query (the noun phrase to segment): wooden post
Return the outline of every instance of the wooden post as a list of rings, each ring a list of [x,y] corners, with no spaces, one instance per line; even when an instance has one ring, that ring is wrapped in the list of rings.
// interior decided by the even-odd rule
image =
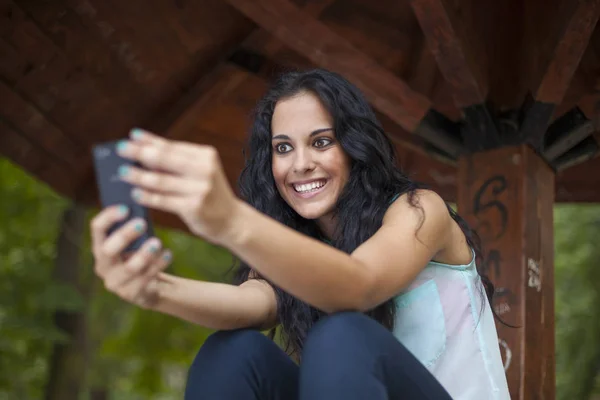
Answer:
[[[484,250],[484,268],[496,287],[496,291],[493,306],[497,313],[505,322],[519,328],[508,327],[496,320],[500,340],[500,344],[512,400],[554,399],[555,389],[553,238],[554,171],[526,145],[521,145],[480,152],[462,158],[459,163],[458,211],[480,235]]]

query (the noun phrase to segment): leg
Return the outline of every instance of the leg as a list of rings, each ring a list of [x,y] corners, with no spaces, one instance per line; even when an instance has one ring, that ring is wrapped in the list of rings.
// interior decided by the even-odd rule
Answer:
[[[300,374],[300,399],[314,400],[325,399],[368,399],[372,400],[387,399],[400,399],[451,400],[450,396],[424,366],[387,330],[377,322],[359,313],[346,312],[333,315],[318,323],[309,334],[304,349]]]
[[[217,332],[209,337],[199,351],[189,370],[185,394],[185,400],[209,400],[214,399],[225,400],[229,399],[242,400],[250,399],[261,400],[297,399],[298,381],[298,366],[274,343],[266,336],[255,330],[238,330]]]

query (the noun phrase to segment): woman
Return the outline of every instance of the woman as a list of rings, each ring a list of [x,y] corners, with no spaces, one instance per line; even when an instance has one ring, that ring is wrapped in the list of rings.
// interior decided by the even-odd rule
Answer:
[[[172,141],[135,129],[130,140],[121,144],[119,153],[144,165],[148,169],[128,168],[121,177],[136,187],[132,195],[140,204],[179,215],[193,233],[235,253],[243,262],[239,271],[239,285],[193,281],[161,273],[171,257],[156,238],[149,239],[141,249],[126,259],[118,254],[145,229],[142,221],[133,220],[108,237],[105,231],[126,215],[126,209],[115,207],[104,210],[91,222],[97,271],[109,289],[126,300],[217,330],[203,345],[190,368],[186,390],[187,399],[509,399],[492,312],[482,282],[491,296],[493,288],[476,270],[478,248],[468,227],[436,193],[422,188],[397,170],[393,149],[363,95],[345,79],[324,69],[283,75],[259,103],[251,133],[248,161],[240,180],[242,200],[236,198],[226,180],[216,151],[209,147]],[[287,348],[299,364],[257,330],[272,328],[280,323]]]

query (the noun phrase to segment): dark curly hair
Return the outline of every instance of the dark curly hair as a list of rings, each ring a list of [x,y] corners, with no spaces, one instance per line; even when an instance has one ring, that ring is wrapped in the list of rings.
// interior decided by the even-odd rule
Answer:
[[[394,196],[406,194],[411,205],[419,207],[416,190],[426,186],[411,180],[399,169],[394,148],[364,96],[355,86],[338,74],[320,68],[306,71],[284,73],[274,83],[256,107],[246,155],[246,163],[239,180],[240,195],[249,204],[270,217],[304,234],[325,240],[315,221],[303,218],[286,203],[277,190],[272,172],[271,122],[276,102],[304,92],[311,92],[317,96],[333,118],[335,136],[350,159],[350,169],[349,180],[337,202],[334,211],[338,223],[337,230],[331,241],[331,245],[349,254],[373,235],[381,227],[383,218]],[[241,260],[235,279],[238,284],[252,278],[267,280],[275,290],[277,298],[277,316],[282,328],[284,346],[289,353],[300,355],[308,331],[325,313],[294,297],[260,275]],[[366,313],[389,329],[393,329],[395,314],[395,304],[392,298]],[[470,230],[465,221],[448,206],[449,212],[462,229],[469,244],[480,259],[480,245],[476,235]],[[494,288],[491,282],[481,273],[490,304]]]

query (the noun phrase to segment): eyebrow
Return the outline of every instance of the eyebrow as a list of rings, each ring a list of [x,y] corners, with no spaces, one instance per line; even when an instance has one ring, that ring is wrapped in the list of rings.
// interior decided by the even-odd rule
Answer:
[[[320,128],[322,129],[318,129],[311,132],[309,136],[312,137],[321,133],[334,130],[332,129],[334,128]],[[282,134],[272,137],[272,141],[273,140],[279,139],[290,140],[290,138],[289,136],[284,134]]]

